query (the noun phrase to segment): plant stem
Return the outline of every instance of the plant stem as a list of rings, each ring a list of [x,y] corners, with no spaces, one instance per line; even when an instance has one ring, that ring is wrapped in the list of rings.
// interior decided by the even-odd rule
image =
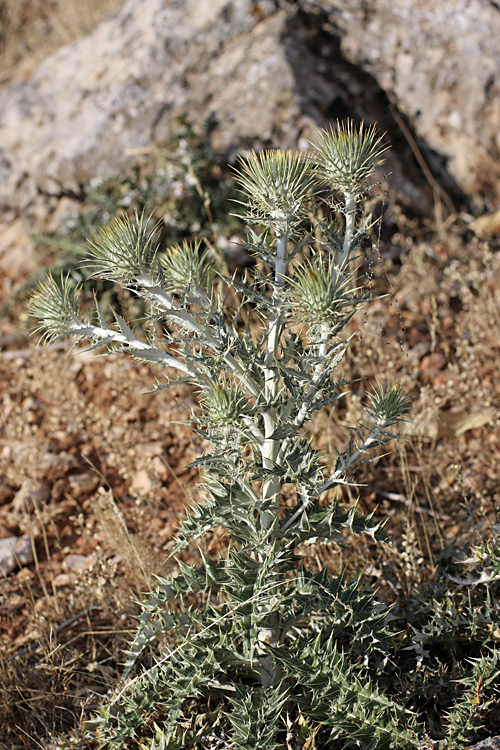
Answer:
[[[362,443],[356,451],[346,460],[342,460],[341,465],[333,474],[317,491],[317,496],[318,496],[338,483],[340,477],[348,471],[356,462],[362,453],[365,453],[368,449],[378,438],[382,431],[382,427],[377,425],[366,439]]]
[[[208,326],[205,326],[198,322],[190,313],[175,302],[164,290],[160,285],[149,288],[149,292],[166,310],[175,312],[175,317],[180,319],[187,327],[198,335],[205,344],[215,351],[220,351],[220,340],[208,330]],[[256,397],[259,395],[259,389],[242,365],[228,352],[224,352],[222,357],[232,372],[240,381],[244,385],[251,396]]]
[[[267,338],[267,349],[266,366],[264,374],[266,403],[270,404],[277,396],[279,385],[279,375],[275,366],[278,357],[279,347],[282,331],[282,300],[276,292],[283,286],[288,266],[287,249],[290,233],[288,227],[284,225],[282,231],[276,235],[277,251],[274,276],[275,292],[273,296],[273,303],[276,313],[270,323]],[[261,449],[263,468],[272,472],[275,468],[279,452],[279,443],[271,437],[276,429],[276,417],[273,407],[263,414],[264,424],[264,442]],[[270,501],[270,507],[264,510],[261,515],[262,528],[267,530],[272,528],[278,520],[281,480],[279,476],[273,476],[264,482],[262,493],[264,502]]]
[[[332,329],[332,325],[330,321],[326,321],[321,324],[320,329],[320,339],[317,353],[318,361],[316,365],[312,376],[311,381],[299,411],[294,421],[294,425],[300,429],[308,414],[308,407],[311,400],[317,391],[322,376],[326,366],[326,357],[328,350],[329,337]]]
[[[356,203],[356,196],[354,193],[346,192],[344,194],[345,207],[344,212],[346,222],[342,254],[339,263],[340,269],[345,264],[350,254],[352,247],[352,242],[354,237],[355,231]]]
[[[151,345],[132,336],[128,337],[118,331],[88,324],[80,320],[80,326],[75,326],[72,331],[73,335],[80,336],[85,336],[90,339],[94,339],[99,338],[111,342],[123,344],[132,352],[135,357],[166,366],[174,368],[198,380],[202,381],[203,377],[201,373],[195,368],[171,355]]]

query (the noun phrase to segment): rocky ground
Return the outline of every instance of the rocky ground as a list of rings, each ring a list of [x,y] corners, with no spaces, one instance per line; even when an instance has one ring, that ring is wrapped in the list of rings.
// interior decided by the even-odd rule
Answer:
[[[196,471],[185,467],[203,448],[187,427],[175,423],[186,419],[197,401],[188,386],[150,394],[155,372],[115,354],[105,358],[61,344],[37,349],[35,336],[28,335],[25,309],[21,300],[3,317],[0,354],[2,419],[0,431],[0,538],[29,539],[23,564],[13,559],[0,580],[2,603],[0,627],[2,700],[0,723],[4,748],[32,747],[77,724],[81,716],[91,711],[120,674],[120,652],[132,627],[136,600],[154,583],[154,574],[165,575],[176,567],[168,555],[184,505],[198,493]],[[463,545],[489,536],[498,522],[500,449],[499,425],[500,385],[497,375],[500,352],[500,257],[494,245],[476,239],[458,220],[438,239],[426,230],[419,239],[396,237],[377,253],[374,284],[389,291],[389,297],[372,304],[357,322],[358,332],[346,374],[361,378],[339,413],[319,414],[310,431],[330,461],[346,436],[341,427],[356,421],[367,380],[376,374],[390,380],[398,378],[409,387],[415,402],[405,441],[393,446],[391,454],[361,473],[361,506],[387,519],[393,547],[374,550],[361,539],[350,549],[317,549],[318,563],[361,571],[391,599],[406,596],[432,579],[440,552],[452,543]],[[220,542],[215,534],[203,542],[206,554],[217,554]]]
[[[186,467],[204,448],[183,422],[197,401],[188,386],[149,394],[156,372],[115,354],[105,358],[59,343],[40,349],[26,313],[26,290],[35,283],[37,270],[59,263],[72,272],[84,238],[116,210],[154,209],[171,237],[202,234],[227,253],[233,268],[246,257],[237,255],[240,228],[227,218],[227,195],[232,188],[224,164],[188,138],[167,147],[165,165],[159,145],[134,154],[134,164],[103,185],[90,181],[59,191],[64,169],[50,185],[23,177],[21,193],[27,214],[10,205],[2,215],[0,250],[1,311],[0,336],[0,749],[71,747],[67,732],[74,731],[74,747],[85,747],[77,729],[120,676],[122,650],[132,630],[137,601],[154,583],[154,575],[174,572],[176,564],[169,556],[175,531],[187,502],[199,494],[197,472]],[[494,169],[483,192],[466,199],[461,191],[432,179],[427,157],[409,132],[400,129],[391,166],[398,189],[386,196],[380,188],[374,206],[384,217],[360,274],[363,283],[388,296],[371,304],[355,323],[356,334],[345,374],[356,381],[340,410],[319,414],[310,428],[311,436],[330,462],[345,442],[345,427],[360,418],[365,390],[374,377],[401,381],[413,396],[413,409],[403,437],[376,465],[367,465],[358,477],[361,508],[386,519],[393,547],[374,548],[362,539],[351,546],[316,550],[317,563],[362,574],[390,600],[404,600],[425,589],[435,576],[440,553],[451,545],[476,544],[498,531],[500,500],[500,241],[498,216],[473,221],[472,208],[493,210]],[[260,49],[254,72],[263,87],[271,81],[261,64],[276,35],[295,42],[275,49],[281,80],[292,82],[279,102],[265,87],[258,90],[288,112],[293,125],[269,126],[265,141],[295,139],[328,114],[318,106],[333,68],[341,85],[335,103],[366,80],[333,54],[324,16],[318,25],[275,13],[276,3],[252,3],[252,14],[238,16],[236,25],[248,44],[237,51],[230,40],[218,36],[212,74],[221,61]],[[300,40],[309,71],[316,71],[307,97],[292,83],[300,65],[294,53]],[[215,532],[201,543],[205,554],[216,555],[224,543]],[[50,66],[34,77],[33,90],[51,77]],[[324,71],[311,49],[338,65]],[[353,58],[362,53],[350,36],[344,42]],[[226,87],[219,103],[221,113],[232,104]],[[207,79],[201,74],[190,91],[203,91]],[[214,122],[215,138],[231,138]],[[383,109],[379,93],[371,101],[376,111]],[[125,309],[134,310],[129,298],[118,300]],[[197,550],[190,549],[184,559],[196,558]],[[153,107],[147,110],[153,121],[159,112]],[[23,112],[21,94],[13,97]]]

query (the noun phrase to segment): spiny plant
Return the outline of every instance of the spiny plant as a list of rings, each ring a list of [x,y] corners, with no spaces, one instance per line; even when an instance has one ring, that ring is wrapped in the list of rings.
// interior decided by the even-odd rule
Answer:
[[[158,389],[180,382],[195,383],[201,397],[189,423],[214,447],[194,463],[202,470],[204,501],[191,506],[178,534],[174,555],[215,527],[225,531],[228,550],[215,561],[202,554],[199,566],[179,562],[180,576],[163,580],[142,607],[137,633],[128,651],[124,682],[90,724],[103,748],[181,748],[219,739],[223,746],[243,750],[284,748],[294,736],[297,747],[312,747],[321,738],[324,747],[357,746],[364,750],[418,747],[420,733],[414,716],[379,686],[388,648],[387,609],[356,581],[315,569],[309,556],[312,542],[335,543],[364,533],[381,542],[386,538],[380,522],[340,503],[338,489],[350,483],[359,464],[373,459],[368,452],[394,438],[391,428],[404,418],[409,399],[399,385],[376,385],[369,397],[364,422],[353,426],[330,474],[302,428],[318,409],[337,403],[349,385],[339,371],[352,335],[345,332],[355,312],[371,298],[357,283],[359,248],[372,222],[360,209],[385,148],[375,129],[348,123],[322,133],[312,153],[269,151],[242,158],[237,173],[248,229],[247,248],[256,262],[243,276],[224,277],[199,243],[184,243],[159,252],[157,228],[144,217],[116,219],[90,243],[89,262],[95,275],[125,286],[149,303],[149,328],[139,336],[116,312],[111,324],[97,301],[85,315],[70,279],[43,281],[30,301],[46,342],[67,335],[165,367]]]
[[[433,737],[445,738],[439,746],[451,750],[462,750],[475,740],[487,738],[498,733],[500,710],[500,652],[498,648],[498,602],[500,594],[500,541],[498,537],[498,527],[494,525],[492,537],[478,545],[461,549],[454,545],[443,551],[434,580],[422,592],[397,604],[402,608],[398,615],[393,609],[399,634],[395,634],[391,651],[391,667],[386,674],[386,679],[400,683],[399,693],[407,695],[409,703],[416,712],[425,712],[425,721]]]
[[[77,199],[86,210],[69,216],[63,226],[55,232],[34,235],[35,248],[41,266],[24,281],[0,307],[0,315],[12,313],[14,305],[33,291],[39,281],[47,277],[49,273],[58,277],[62,274],[71,277],[75,284],[81,283],[83,296],[91,297],[95,290],[103,306],[112,305],[121,315],[133,317],[139,321],[144,312],[142,299],[116,287],[111,281],[90,276],[82,263],[86,254],[86,240],[119,215],[127,214],[132,218],[137,211],[158,218],[162,236],[168,236],[170,242],[181,242],[194,234],[205,239],[207,244],[217,256],[220,264],[225,262],[222,251],[217,245],[217,239],[237,234],[242,231],[241,220],[230,213],[230,197],[235,187],[229,168],[222,169],[207,141],[195,135],[189,121],[184,117],[177,120],[174,135],[165,148],[144,157],[144,162],[138,164],[124,175],[94,178],[82,186]]]

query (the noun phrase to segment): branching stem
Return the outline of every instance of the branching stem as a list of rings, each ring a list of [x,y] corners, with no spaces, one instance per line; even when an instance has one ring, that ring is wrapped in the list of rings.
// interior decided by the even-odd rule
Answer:
[[[277,234],[276,240],[277,252],[275,264],[273,306],[276,312],[270,323],[267,335],[267,353],[265,373],[265,394],[266,402],[270,404],[274,401],[277,395],[279,386],[279,375],[276,365],[279,355],[279,349],[282,332],[282,301],[279,294],[279,290],[284,284],[288,266],[287,250],[290,235],[288,227],[285,225],[282,232]],[[273,406],[264,413],[264,442],[261,449],[263,468],[271,472],[276,468],[279,451],[279,443],[272,437],[276,429],[276,418]],[[262,528],[268,530],[276,524],[279,510],[281,478],[275,474],[263,484],[263,501],[271,506],[262,511],[261,518]]]

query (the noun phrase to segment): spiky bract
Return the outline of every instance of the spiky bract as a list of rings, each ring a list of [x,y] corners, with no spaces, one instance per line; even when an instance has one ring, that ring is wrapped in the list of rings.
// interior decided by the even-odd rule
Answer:
[[[59,285],[54,279],[50,273],[45,280],[39,284],[29,301],[30,314],[41,322],[35,330],[42,335],[44,341],[49,342],[61,337],[69,335],[73,329],[81,326],[80,308],[78,295],[74,284],[69,276],[61,277]]]
[[[337,127],[322,131],[315,146],[316,152],[314,158],[318,177],[328,184],[345,193],[360,195],[366,187],[366,181],[374,172],[376,168],[382,161],[381,157],[389,147],[382,145],[383,136],[378,136],[375,126],[366,129],[363,122],[358,127],[350,120],[345,124],[337,122]]]
[[[229,423],[242,416],[248,412],[249,401],[243,389],[237,384],[232,381],[228,382],[223,379],[219,379],[205,394],[201,401],[206,418],[212,423]]]
[[[315,255],[303,263],[296,271],[293,278],[290,282],[290,295],[294,311],[295,319],[305,321],[314,325],[321,324],[336,318],[355,298],[353,293],[351,275],[345,270],[340,269],[331,258],[325,258],[320,255]]]
[[[200,289],[204,291],[208,289],[214,273],[214,261],[207,251],[200,251],[201,241],[192,243],[185,241],[181,244],[176,244],[168,248],[161,256],[161,265],[164,277],[165,289],[171,293],[182,295],[191,292],[196,296]]]
[[[138,283],[146,286],[155,283],[157,274],[155,264],[159,241],[159,226],[153,223],[151,219],[142,214],[133,220],[126,216],[113,219],[108,226],[101,229],[89,242],[88,264],[92,267],[91,277],[101,278],[120,283]]]
[[[314,180],[309,160],[300,152],[275,150],[258,153],[253,152],[245,159],[240,161],[240,167],[237,173],[237,180],[247,195],[247,217],[252,221],[273,227],[277,234],[281,236],[297,223],[303,216]]]
[[[404,414],[409,410],[410,397],[399,383],[392,384],[388,386],[384,385],[377,381],[376,385],[368,395],[370,402],[367,411],[378,426],[387,427],[404,420]]]

